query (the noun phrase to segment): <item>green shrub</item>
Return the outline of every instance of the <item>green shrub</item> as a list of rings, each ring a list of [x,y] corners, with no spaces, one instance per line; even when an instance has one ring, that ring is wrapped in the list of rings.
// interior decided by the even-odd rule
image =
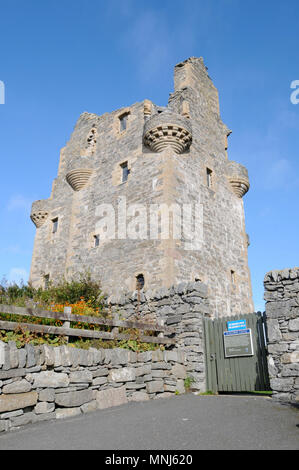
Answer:
[[[99,282],[93,281],[89,272],[78,274],[76,278],[69,280],[63,278],[56,283],[50,282],[47,288],[34,288],[29,284],[14,284],[8,285],[5,280],[0,287],[0,303],[19,306],[25,306],[31,302],[47,310],[63,311],[64,305],[71,305],[74,313],[81,315],[93,316],[93,315],[106,317],[108,313],[105,308],[104,299]],[[58,346],[66,343],[66,338],[62,336],[29,332],[22,323],[33,323],[54,326],[62,326],[63,322],[59,320],[34,317],[29,317],[10,314],[4,314],[0,312],[0,320],[12,321],[17,324],[15,331],[0,330],[0,340],[7,342],[11,340],[15,341],[18,347],[23,347],[27,342],[34,345],[47,344]],[[119,328],[120,333],[129,334],[130,338],[126,340],[104,340],[96,339],[90,340],[82,338],[70,337],[68,345],[87,349],[91,347],[100,348],[113,348],[118,347],[128,349],[135,352],[159,349],[164,349],[164,347],[154,343],[143,343],[140,338],[141,333],[135,329]],[[86,324],[82,322],[70,323],[76,328],[83,328],[102,331],[111,331],[111,327]],[[150,331],[142,333],[151,335]]]
[[[188,376],[184,381],[184,386],[187,392],[188,391],[189,391],[191,387],[192,383],[196,382],[195,381],[194,377]]]
[[[93,308],[103,308],[103,296],[99,282],[93,281],[89,272],[84,273],[80,273],[71,280],[61,279],[56,282],[50,282],[48,288],[34,288],[30,283],[18,285],[14,283],[9,285],[4,281],[0,287],[0,303],[8,304],[12,304],[20,306],[25,306],[28,301],[32,301],[43,306],[59,303],[72,304],[78,302],[83,298],[89,301],[89,305]]]

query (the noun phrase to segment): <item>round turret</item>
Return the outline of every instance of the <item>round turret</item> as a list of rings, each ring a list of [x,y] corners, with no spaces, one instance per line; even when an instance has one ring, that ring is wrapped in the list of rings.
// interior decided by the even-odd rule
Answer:
[[[242,165],[233,161],[227,162],[227,177],[232,190],[236,195],[237,197],[242,198],[248,191],[250,186],[249,182],[248,173],[247,169]]]
[[[38,200],[34,202],[33,202],[31,210],[30,218],[37,228],[41,227],[44,224],[48,217],[49,213],[49,205],[48,200]]]
[[[85,187],[93,171],[93,170],[86,168],[80,168],[72,170],[66,174],[66,181],[67,181],[74,191],[79,191]]]
[[[188,150],[192,142],[192,131],[190,121],[186,118],[167,109],[167,110],[156,114],[145,122],[143,140],[145,145],[154,152],[162,152],[166,147],[170,146],[176,153],[180,154]]]
[[[87,184],[93,172],[92,165],[92,161],[88,155],[80,156],[76,156],[71,159],[68,163],[67,167],[66,180],[71,187],[74,191],[79,191],[83,189]]]

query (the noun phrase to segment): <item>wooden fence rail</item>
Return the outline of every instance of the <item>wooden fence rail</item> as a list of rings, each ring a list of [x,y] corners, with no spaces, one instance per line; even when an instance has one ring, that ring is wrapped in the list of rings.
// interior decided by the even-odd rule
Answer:
[[[131,340],[133,335],[124,333],[119,333],[118,328],[128,328],[137,329],[141,331],[153,331],[162,334],[171,334],[176,333],[174,329],[162,325],[146,323],[135,321],[110,319],[72,314],[70,307],[66,307],[64,312],[57,312],[42,310],[41,308],[19,307],[0,304],[0,314],[7,314],[33,318],[39,318],[59,320],[65,322],[62,327],[20,322],[4,321],[0,320],[0,329],[13,331],[21,327],[33,332],[57,335],[109,340]],[[113,327],[113,332],[98,331],[87,329],[72,328],[69,322],[78,322],[93,325],[109,326]],[[141,342],[165,344],[175,344],[174,338],[167,338],[159,336],[153,336],[139,335],[138,338]]]

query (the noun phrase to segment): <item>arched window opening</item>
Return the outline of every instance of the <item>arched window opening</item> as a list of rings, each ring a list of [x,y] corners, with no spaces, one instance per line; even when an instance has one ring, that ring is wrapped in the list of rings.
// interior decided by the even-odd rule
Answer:
[[[136,276],[136,286],[137,290],[139,290],[143,289],[145,283],[144,279],[144,275],[142,274],[140,274]]]

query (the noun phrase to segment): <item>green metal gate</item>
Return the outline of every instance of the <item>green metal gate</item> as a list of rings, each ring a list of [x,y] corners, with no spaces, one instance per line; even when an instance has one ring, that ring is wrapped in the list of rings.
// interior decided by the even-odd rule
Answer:
[[[266,391],[270,390],[266,353],[265,334],[266,329],[265,318],[261,313],[234,316],[217,319],[204,318],[205,353],[207,384],[207,389],[215,393],[222,392],[237,392]],[[252,342],[252,355],[243,356],[241,352],[234,357],[228,357],[226,339],[224,339],[224,334],[228,329],[228,322],[235,322],[240,320],[246,320],[247,337],[251,336]],[[243,335],[236,331],[233,335],[239,335],[240,339]],[[237,352],[238,353],[238,348],[235,348]]]

